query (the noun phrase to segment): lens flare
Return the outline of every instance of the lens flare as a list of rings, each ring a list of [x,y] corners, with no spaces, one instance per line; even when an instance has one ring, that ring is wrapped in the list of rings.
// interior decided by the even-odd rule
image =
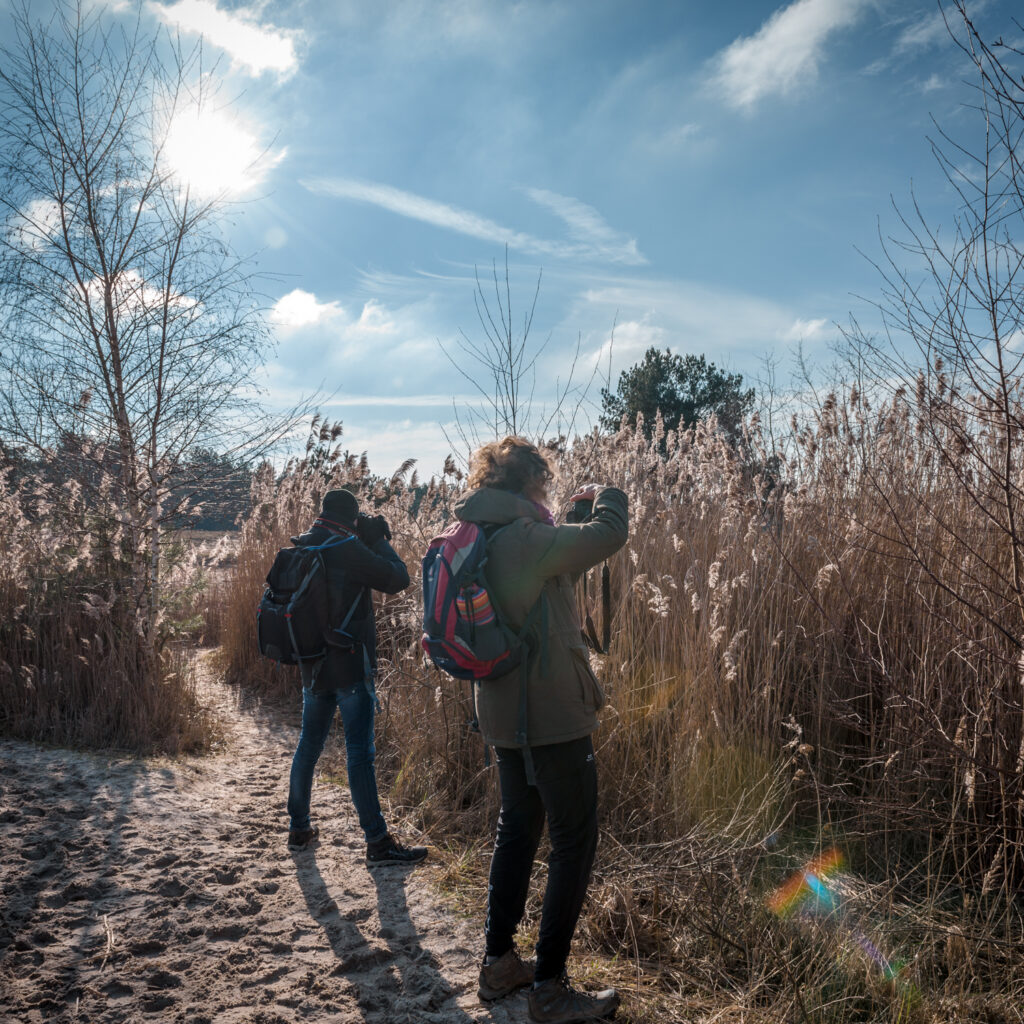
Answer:
[[[768,908],[779,917],[787,917],[802,906],[813,895],[822,903],[831,909],[835,909],[835,902],[826,884],[828,877],[843,869],[844,861],[839,849],[831,848],[813,859],[801,870],[794,873],[768,900]]]
[[[845,912],[840,888],[835,884],[835,877],[844,869],[845,861],[840,851],[833,847],[820,854],[788,878],[767,900],[768,909],[780,918],[788,918],[798,913],[805,917],[825,917],[834,922],[838,933],[841,929],[846,931],[850,940],[877,966],[885,979],[898,986],[904,998],[917,999],[917,991],[905,976],[908,966],[904,960],[889,960],[869,938],[850,920]],[[849,889],[844,878],[844,892]]]

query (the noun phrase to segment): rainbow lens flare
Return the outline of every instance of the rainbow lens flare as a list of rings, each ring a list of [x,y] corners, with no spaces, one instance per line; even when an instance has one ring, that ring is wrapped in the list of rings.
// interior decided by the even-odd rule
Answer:
[[[837,909],[837,903],[827,885],[827,878],[841,870],[845,862],[839,850],[833,847],[813,859],[802,869],[794,873],[768,900],[768,908],[779,917],[788,917],[813,897],[819,909],[829,911]]]
[[[845,862],[839,850],[833,847],[816,856],[803,868],[792,875],[766,901],[771,912],[782,918],[790,917],[799,911],[804,917],[830,917],[839,937],[844,932],[879,969],[886,980],[894,984],[907,998],[917,999],[917,991],[906,978],[908,964],[900,960],[890,961],[860,929],[842,905],[841,887],[828,881],[843,869]],[[851,880],[846,879],[847,889]]]

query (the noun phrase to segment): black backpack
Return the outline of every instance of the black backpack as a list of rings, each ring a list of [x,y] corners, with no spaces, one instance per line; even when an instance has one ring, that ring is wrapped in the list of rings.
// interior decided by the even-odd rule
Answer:
[[[352,650],[355,641],[345,630],[364,592],[361,588],[340,626],[331,627],[324,551],[355,539],[354,534],[345,536],[335,536],[323,544],[315,546],[294,546],[280,549],[266,578],[266,586],[257,611],[257,636],[260,653],[282,664],[292,665],[323,658],[329,646]]]

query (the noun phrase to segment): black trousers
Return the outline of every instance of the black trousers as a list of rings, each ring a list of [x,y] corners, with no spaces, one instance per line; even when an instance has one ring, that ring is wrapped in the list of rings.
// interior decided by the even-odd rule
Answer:
[[[532,866],[547,817],[551,849],[536,955],[536,981],[545,981],[563,974],[572,938],[587,891],[597,843],[597,773],[591,737],[587,736],[573,741],[531,748],[536,785],[527,784],[523,752],[514,748],[496,748],[501,795],[501,807],[490,870],[486,935],[486,955],[499,956],[512,948],[514,934],[524,912]]]

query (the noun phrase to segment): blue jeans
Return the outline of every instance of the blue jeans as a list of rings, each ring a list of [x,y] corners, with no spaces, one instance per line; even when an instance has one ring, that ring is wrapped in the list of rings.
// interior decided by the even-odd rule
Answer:
[[[368,842],[383,838],[387,833],[387,827],[381,812],[375,776],[374,715],[374,700],[366,684],[362,682],[334,691],[315,693],[308,687],[304,688],[301,732],[291,769],[287,808],[292,831],[310,828],[310,801],[314,769],[324,747],[336,709],[341,712],[346,748],[349,787],[360,825]]]

